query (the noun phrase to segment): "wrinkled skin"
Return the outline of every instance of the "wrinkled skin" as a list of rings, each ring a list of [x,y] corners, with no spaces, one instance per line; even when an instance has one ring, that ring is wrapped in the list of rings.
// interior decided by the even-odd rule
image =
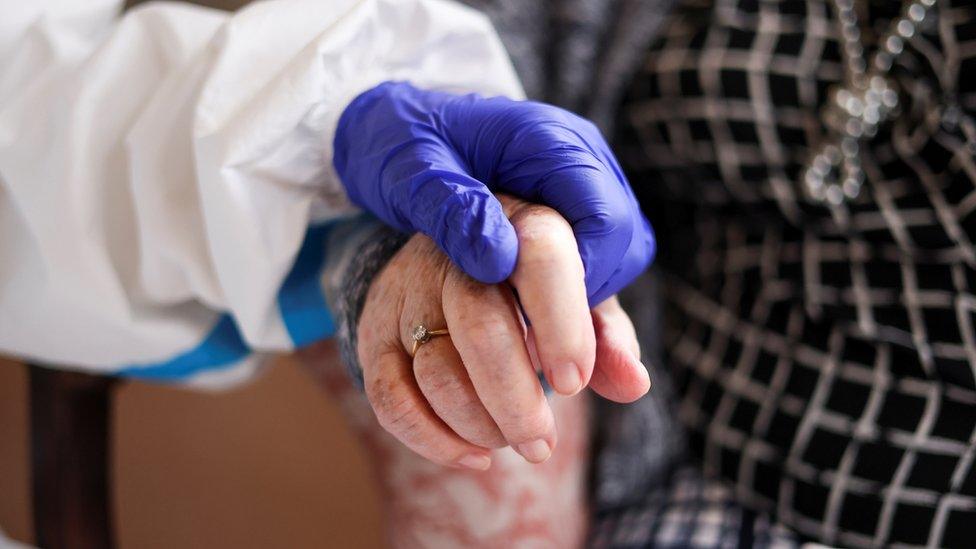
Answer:
[[[589,393],[583,392],[573,397],[549,399],[560,435],[559,443],[549,460],[540,464],[530,463],[508,448],[492,451],[492,467],[487,471],[440,466],[414,453],[381,427],[363,392],[350,382],[347,369],[340,364],[334,342],[327,340],[302,349],[296,354],[305,369],[343,413],[352,431],[363,445],[364,455],[379,489],[388,546],[398,549],[454,547],[494,549],[501,547],[582,547],[589,528],[587,477],[590,440]]]
[[[416,453],[440,465],[481,470],[491,467],[491,449],[510,445],[529,462],[536,463],[547,460],[558,440],[552,411],[536,372],[541,371],[558,394],[573,395],[588,385],[603,397],[620,402],[630,402],[645,394],[651,385],[640,357],[634,328],[614,297],[589,310],[582,263],[571,227],[556,211],[503,196],[501,201],[520,241],[515,271],[507,283],[483,284],[464,274],[427,236],[416,234],[392,259],[372,284],[360,319],[358,356],[363,369],[366,393],[380,425]],[[434,337],[410,357],[412,329],[420,323],[431,329],[449,328],[450,336]]]

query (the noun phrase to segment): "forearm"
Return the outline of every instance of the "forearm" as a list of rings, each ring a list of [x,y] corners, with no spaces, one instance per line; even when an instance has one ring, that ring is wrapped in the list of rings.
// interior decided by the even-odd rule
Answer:
[[[13,20],[20,22],[0,43],[0,287],[0,349],[15,355],[107,373],[164,377],[231,365],[256,352],[287,351],[329,334],[327,301],[313,292],[333,246],[323,254],[310,252],[338,220],[353,211],[331,167],[333,133],[337,119],[353,96],[385,79],[407,79],[429,87],[521,95],[521,90],[488,20],[464,7],[436,0],[324,2],[279,0],[259,3],[232,14],[180,4],[146,4],[117,19],[101,4],[79,2],[59,16],[64,3],[22,9],[22,3],[2,2],[3,30]]]

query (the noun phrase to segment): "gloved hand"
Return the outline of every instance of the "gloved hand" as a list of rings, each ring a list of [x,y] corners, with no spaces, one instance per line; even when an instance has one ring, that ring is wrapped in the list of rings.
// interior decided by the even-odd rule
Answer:
[[[592,123],[562,109],[541,103],[421,90],[405,82],[385,82],[365,92],[352,101],[339,120],[334,143],[334,165],[352,200],[398,230],[428,234],[469,276],[486,283],[497,283],[511,276],[519,249],[516,235],[493,191],[506,192],[556,209],[571,224],[583,262],[588,299],[592,307],[617,292],[647,267],[655,253],[654,235],[606,141]]]

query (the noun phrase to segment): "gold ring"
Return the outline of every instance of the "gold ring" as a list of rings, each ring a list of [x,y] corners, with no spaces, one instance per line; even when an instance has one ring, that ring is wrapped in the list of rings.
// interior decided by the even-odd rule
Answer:
[[[421,324],[415,327],[412,331],[413,347],[412,345],[411,357],[415,356],[420,346],[429,341],[432,337],[449,334],[448,329],[431,330]]]

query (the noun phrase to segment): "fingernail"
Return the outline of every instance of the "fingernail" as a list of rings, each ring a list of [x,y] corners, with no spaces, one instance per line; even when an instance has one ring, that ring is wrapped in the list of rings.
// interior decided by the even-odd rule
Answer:
[[[466,468],[483,471],[488,469],[491,465],[491,459],[488,455],[470,454],[459,459],[458,464]]]
[[[534,441],[520,444],[515,449],[528,461],[534,463],[539,463],[548,459],[552,453],[548,443],[542,439],[538,439]]]
[[[647,380],[647,390],[649,391],[653,383],[652,382],[649,375],[649,370],[646,366],[642,361],[635,357],[635,362],[638,367],[644,370]],[[646,390],[645,393],[646,395]]]
[[[572,363],[566,363],[553,368],[551,373],[554,389],[560,393],[567,395],[575,394],[580,389],[581,379],[578,367]]]

